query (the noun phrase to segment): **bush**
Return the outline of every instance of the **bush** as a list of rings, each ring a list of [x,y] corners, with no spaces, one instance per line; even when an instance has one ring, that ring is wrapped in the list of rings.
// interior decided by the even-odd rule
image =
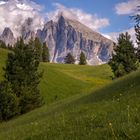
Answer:
[[[65,63],[68,64],[74,64],[75,62],[75,60],[71,53],[68,53],[64,60]]]

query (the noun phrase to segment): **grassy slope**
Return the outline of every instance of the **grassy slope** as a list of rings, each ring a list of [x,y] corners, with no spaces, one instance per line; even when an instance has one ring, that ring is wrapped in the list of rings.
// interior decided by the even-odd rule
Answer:
[[[111,72],[110,68],[106,65],[94,67],[88,66],[81,66],[69,65],[51,64],[41,63],[40,68],[41,71],[44,71],[44,74],[39,87],[46,103],[46,104],[50,104],[65,98],[68,97],[72,96],[76,94],[84,94],[89,93],[94,90],[106,84],[111,81]],[[2,67],[4,67],[5,62],[7,54],[7,50],[3,49],[0,49],[0,80],[2,79],[3,71],[2,72]]]
[[[42,63],[40,67],[40,69],[44,71],[44,75],[40,85],[40,88],[41,92],[43,95],[47,104],[49,104],[56,101],[72,96],[76,94],[84,94],[89,93],[94,90],[110,82],[111,80],[111,75],[110,68],[106,65],[96,67],[86,66],[65,65],[55,64],[48,64]]]
[[[59,140],[68,139],[77,140],[104,139],[108,140],[110,139],[119,140],[140,139],[140,102],[140,70],[125,77],[115,81],[107,85],[107,86],[94,91],[92,94],[83,94],[80,96],[74,96],[65,100],[58,102],[48,106],[46,105],[42,107],[24,115],[14,119],[8,122],[0,123],[0,139],[3,140],[18,140],[16,139],[23,140],[32,140]],[[82,81],[84,83],[90,82],[89,86],[90,88],[86,91],[91,90],[90,84],[94,83],[89,80],[90,76],[88,77],[89,72],[84,74],[84,70],[79,72],[77,71],[78,67],[72,65],[71,73],[70,70],[71,66],[67,66],[57,65],[52,65],[47,67],[49,72],[49,67],[52,71],[53,68],[66,74],[71,77],[68,78]],[[103,79],[108,82],[108,78],[98,77],[93,70],[94,74],[90,73],[95,79]],[[43,95],[47,98],[44,91]],[[85,74],[87,79],[85,81]],[[42,82],[41,86],[44,87]],[[49,82],[48,85],[52,85]],[[103,83],[100,85],[99,83],[99,88]],[[98,73],[99,71],[94,70]],[[102,68],[102,73],[104,70]],[[54,90],[54,95],[56,94]],[[44,63],[41,67],[43,67]],[[49,73],[48,78],[49,80]]]

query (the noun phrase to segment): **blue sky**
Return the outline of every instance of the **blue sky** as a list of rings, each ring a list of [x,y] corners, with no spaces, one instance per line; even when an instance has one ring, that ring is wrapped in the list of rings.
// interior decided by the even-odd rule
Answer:
[[[107,26],[99,28],[98,31],[103,33],[120,32],[126,30],[127,30],[132,27],[131,21],[129,17],[132,13],[132,11],[130,12],[129,10],[133,10],[131,9],[135,7],[134,6],[132,3],[135,1],[135,3],[140,3],[140,0],[35,0],[33,0],[39,4],[43,5],[44,7],[45,12],[47,12],[54,11],[56,7],[55,8],[54,3],[58,3],[66,7],[67,9],[74,8],[80,9],[86,13],[93,15],[97,15],[99,19],[100,18],[104,18],[108,19],[109,23]],[[117,4],[118,6],[120,3],[120,9],[122,4],[126,4],[126,8],[130,6],[130,5],[133,7],[130,7],[127,12],[118,14],[116,8]],[[125,9],[125,5],[124,6],[124,11]],[[123,10],[122,8],[121,10]]]

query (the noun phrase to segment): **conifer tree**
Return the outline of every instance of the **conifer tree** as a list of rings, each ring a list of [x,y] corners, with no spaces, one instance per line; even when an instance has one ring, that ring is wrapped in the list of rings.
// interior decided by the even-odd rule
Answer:
[[[0,83],[0,120],[7,120],[11,118],[19,113],[19,106],[18,108],[19,104],[18,99],[14,93],[13,92],[9,83],[5,81],[4,81]]]
[[[140,15],[138,14],[134,16],[133,17],[135,21],[135,28],[134,26],[135,30],[136,38],[136,42],[138,46],[137,51],[136,50],[137,57],[139,60],[140,63]]]
[[[74,64],[75,62],[75,60],[71,53],[68,53],[66,57],[65,58],[64,62],[67,64]]]
[[[136,56],[134,47],[132,41],[130,40],[131,38],[129,34],[128,33],[122,34],[124,33],[120,34],[118,40],[118,45],[114,44],[114,53],[111,60],[110,59],[109,65],[110,65],[115,76],[116,77],[120,77],[131,72],[132,71],[136,70],[138,66],[137,64],[138,64],[137,58]]]
[[[37,52],[35,54],[37,59],[39,59],[39,61],[42,61],[42,44],[40,40],[38,40],[40,39],[36,37],[34,41],[35,52]]]
[[[86,65],[86,58],[84,53],[82,51],[80,55],[80,60],[79,64],[82,65]]]
[[[23,39],[19,39],[16,44],[12,52],[8,54],[8,58],[6,62],[6,67],[4,68],[5,72],[4,78],[5,76],[5,83],[6,81],[7,85],[10,85],[10,89],[13,90],[8,94],[14,93],[14,94],[18,100],[18,105],[19,113],[21,113],[21,114],[40,106],[42,103],[42,99],[39,92],[38,85],[40,81],[41,75],[42,74],[38,72],[39,60],[36,56],[36,52],[32,46],[25,44],[24,43]]]
[[[42,58],[42,61],[45,62],[50,62],[49,57],[50,57],[49,52],[48,46],[47,45],[45,41],[43,44]]]

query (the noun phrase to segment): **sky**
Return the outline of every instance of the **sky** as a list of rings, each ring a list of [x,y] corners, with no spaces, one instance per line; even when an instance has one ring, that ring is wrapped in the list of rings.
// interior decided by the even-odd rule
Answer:
[[[1,22],[0,27],[0,31],[1,33],[4,27],[5,26],[9,26],[15,34],[15,36],[18,36],[18,32],[21,28],[20,25],[24,23],[27,18],[30,17],[34,18],[34,23],[32,27],[36,29],[37,30],[38,28],[42,28],[44,23],[50,20],[57,20],[58,15],[62,12],[66,17],[77,20],[84,24],[90,28],[94,31],[100,32],[100,33],[109,38],[114,40],[118,37],[119,33],[128,31],[132,36],[132,39],[135,40],[133,26],[133,22],[130,18],[130,15],[133,15],[137,13],[136,8],[140,4],[140,0],[0,0],[0,20]]]

